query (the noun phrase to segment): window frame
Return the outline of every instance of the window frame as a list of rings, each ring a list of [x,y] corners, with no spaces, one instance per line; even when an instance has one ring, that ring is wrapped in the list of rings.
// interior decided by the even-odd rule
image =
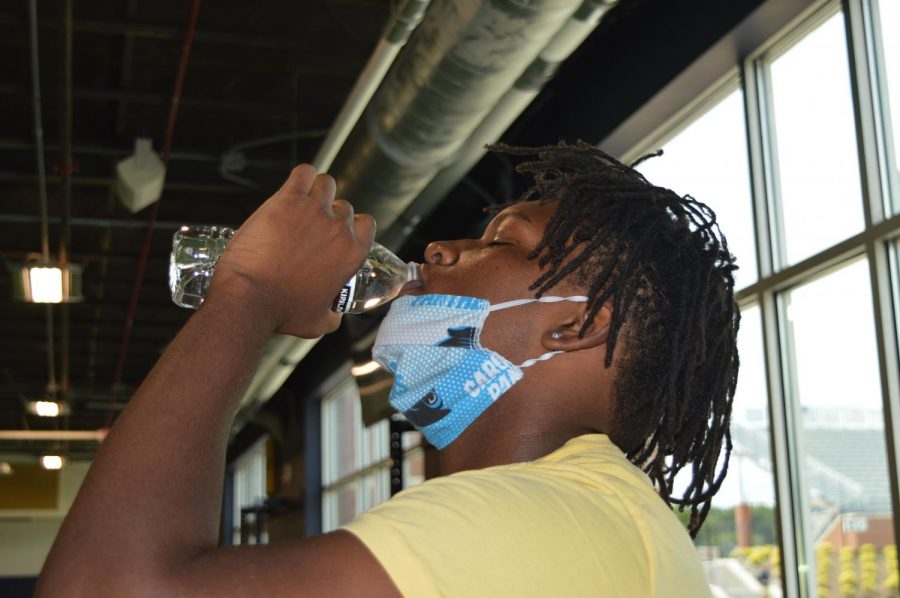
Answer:
[[[614,148],[623,146],[623,142],[660,112],[659,104],[667,97],[684,97],[685,77],[706,81],[705,87],[673,114],[658,120],[658,125],[619,154],[626,164],[653,150],[677,135],[719,100],[739,86],[743,88],[757,258],[758,281],[735,294],[741,309],[758,304],[762,323],[769,410],[769,429],[776,493],[776,505],[782,561],[782,588],[785,596],[816,596],[812,540],[806,537],[805,493],[797,434],[804,422],[799,403],[788,390],[790,367],[784,360],[793,354],[785,344],[786,315],[780,307],[779,294],[863,257],[868,261],[874,319],[892,501],[895,540],[900,543],[900,391],[900,342],[897,322],[900,317],[900,187],[890,159],[900,140],[892,139],[879,102],[886,101],[884,63],[873,3],[879,0],[817,0],[797,12],[772,35],[736,57],[737,64],[721,70],[721,76],[710,86],[710,75],[690,67],[655,98],[607,138]],[[772,106],[766,62],[771,61],[840,10],[844,15],[852,101],[856,130],[864,225],[862,231],[797,263],[777,268],[784,251],[783,236],[774,234],[782,224],[772,217],[779,213],[774,202],[777,161],[772,150]],[[706,54],[734,51],[718,46]],[[709,63],[708,55],[696,61]]]

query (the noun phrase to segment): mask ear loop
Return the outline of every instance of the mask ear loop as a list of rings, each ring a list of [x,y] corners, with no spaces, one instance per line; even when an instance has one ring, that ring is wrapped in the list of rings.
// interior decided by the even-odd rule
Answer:
[[[588,302],[588,296],[571,296],[567,297],[555,296],[543,296],[539,298],[529,298],[513,300],[489,306],[489,311],[491,312],[533,303],[554,303],[563,301],[578,302]],[[526,360],[517,366],[521,369],[527,368],[532,366],[539,362],[548,360],[558,354],[566,352],[564,351],[550,351],[538,357]]]
[[[492,312],[537,302],[538,303],[554,303],[563,301],[578,302],[588,302],[588,296],[571,296],[567,297],[555,296],[543,296],[539,298],[527,298],[508,301],[493,305],[488,308]]]
[[[530,367],[539,362],[548,360],[558,354],[565,353],[565,351],[550,351],[536,358],[529,359],[518,365],[518,367],[522,369]]]

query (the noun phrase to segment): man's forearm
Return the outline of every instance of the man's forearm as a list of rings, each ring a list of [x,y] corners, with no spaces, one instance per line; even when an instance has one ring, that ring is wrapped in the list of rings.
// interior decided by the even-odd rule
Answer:
[[[139,575],[142,570],[171,567],[216,544],[228,429],[260,358],[265,342],[273,331],[260,307],[234,294],[223,294],[208,301],[180,332],[129,403],[103,445],[59,535],[42,574],[41,587],[48,590],[57,583],[72,583],[75,578],[100,574],[95,565],[104,562],[104,571],[124,566]]]

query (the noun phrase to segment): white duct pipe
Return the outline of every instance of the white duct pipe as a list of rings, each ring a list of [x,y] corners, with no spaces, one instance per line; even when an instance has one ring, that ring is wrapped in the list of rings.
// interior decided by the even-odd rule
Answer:
[[[326,171],[331,165],[338,152],[354,127],[400,51],[402,44],[391,43],[385,40],[381,39],[353,88],[315,158],[313,164],[317,171]]]
[[[421,20],[430,0],[407,0],[406,4],[399,11],[386,33],[380,40],[369,60],[361,73],[313,162],[317,171],[325,171],[329,168],[365,109],[412,32]]]

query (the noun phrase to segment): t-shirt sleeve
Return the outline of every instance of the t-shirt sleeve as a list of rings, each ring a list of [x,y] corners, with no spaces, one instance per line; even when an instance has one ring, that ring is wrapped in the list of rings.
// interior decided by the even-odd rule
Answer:
[[[455,555],[478,536],[479,532],[473,525],[479,518],[478,507],[480,491],[477,484],[454,478],[440,478],[406,490],[369,511],[343,527],[362,541],[385,569],[404,596],[444,596],[448,581],[453,586],[458,580],[441,578],[451,575],[451,568],[458,575],[459,560]]]
[[[408,538],[391,523],[391,518],[380,513],[369,512],[362,515],[342,528],[356,536],[369,549],[389,575],[403,596],[421,596],[426,597],[442,595],[435,584],[434,578],[428,574],[427,569],[417,555],[414,547],[410,546]]]

